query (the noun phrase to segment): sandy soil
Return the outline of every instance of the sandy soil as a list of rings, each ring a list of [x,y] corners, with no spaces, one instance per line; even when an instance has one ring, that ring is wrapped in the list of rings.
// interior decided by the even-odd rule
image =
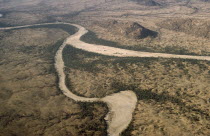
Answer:
[[[104,45],[89,44],[82,41],[80,41],[80,37],[88,32],[84,27],[77,25],[73,25],[79,28],[79,31],[75,35],[68,38],[67,39],[67,44],[69,44],[74,47],[77,48],[87,51],[96,53],[110,56],[125,57],[152,57],[156,58],[160,57],[167,58],[176,58],[189,59],[206,60],[210,60],[210,57],[208,56],[198,56],[184,55],[180,55],[161,53],[153,53],[147,52],[135,51],[123,49],[121,49],[113,47],[103,46]]]
[[[72,93],[67,87],[65,81],[66,76],[64,72],[64,64],[62,54],[63,50],[67,44],[67,41],[64,41],[64,42],[60,47],[56,54],[55,59],[55,65],[59,78],[59,87],[63,92],[66,96],[76,101],[85,102],[97,102],[101,101],[107,104],[110,110],[105,119],[106,120],[108,125],[108,129],[107,131],[110,136],[118,136],[127,128],[130,123],[132,119],[132,114],[134,111],[137,102],[137,98],[134,92],[130,91],[125,91],[111,95],[112,96],[107,96],[101,99],[99,98],[87,98],[78,96]],[[80,33],[77,33],[72,36],[69,37],[76,37],[80,36]]]
[[[63,60],[62,55],[63,50],[66,45],[66,41],[64,41],[64,42],[60,47],[56,54],[55,59],[55,67],[57,71],[59,78],[59,87],[63,92],[66,96],[76,101],[87,102],[94,102],[100,100],[96,98],[88,98],[80,97],[72,93],[67,87],[65,83],[65,79],[66,77],[64,71],[64,64]]]
[[[110,136],[118,136],[127,128],[131,121],[133,112],[134,111],[136,106],[137,100],[136,94],[132,91],[121,91],[123,92],[112,94],[114,95],[108,96],[107,96],[101,99],[104,102],[106,102],[110,110],[105,119],[106,120],[108,125],[108,129],[107,131]]]

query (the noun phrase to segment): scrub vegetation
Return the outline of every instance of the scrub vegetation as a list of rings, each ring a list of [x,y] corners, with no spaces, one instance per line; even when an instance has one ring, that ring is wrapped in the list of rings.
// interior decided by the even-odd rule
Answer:
[[[209,101],[209,97],[208,92],[210,88],[209,83],[209,62],[207,61],[172,59],[138,58],[122,58],[108,57],[87,52],[67,46],[64,51],[64,59],[66,66],[66,72],[68,75],[68,82],[71,86],[73,92],[82,96],[91,97],[103,97],[124,90],[132,90],[138,95],[138,101],[137,110],[135,111],[133,121],[131,126],[125,133],[125,135],[153,135],[155,134],[160,135],[176,133],[175,131],[186,135],[195,134],[208,135],[208,123],[210,118],[208,105]],[[176,125],[170,125],[171,121]]]
[[[151,58],[125,58],[109,57],[84,51],[68,46],[63,50],[65,66],[66,83],[71,91],[80,96],[100,98],[120,91],[131,90],[135,92],[138,97],[137,105],[130,126],[123,132],[122,136],[178,136],[208,136],[210,132],[210,111],[209,107],[210,101],[210,61],[175,59]],[[69,22],[81,25],[90,31],[81,38],[85,42],[127,49],[154,52],[177,54],[210,56],[210,27],[209,0],[78,0],[0,0],[0,14],[4,14],[0,19],[0,27],[28,25],[53,22]],[[107,136],[107,128],[104,117],[109,110],[104,103],[80,103],[67,98],[58,87],[58,80],[54,64],[54,57],[57,50],[66,38],[78,30],[74,28],[60,23],[59,25],[48,25],[9,30],[0,32],[0,126],[0,136]],[[140,36],[142,28],[152,31],[155,35]]]
[[[54,29],[51,25],[50,27],[43,28],[45,27],[27,28],[8,31],[5,32],[1,31],[0,34],[1,40],[0,45],[1,49],[0,54],[1,61],[0,62],[0,81],[1,79],[0,88],[0,100],[1,104],[0,109],[0,135],[5,136],[18,135],[16,136],[41,135],[51,136],[72,135],[74,136],[79,135],[106,135],[106,125],[103,119],[107,112],[107,108],[104,104],[98,103],[89,104],[83,103],[77,103],[65,97],[59,89],[57,85],[58,81],[54,66],[54,57],[57,50],[67,36],[75,31],[66,32],[56,26]]]

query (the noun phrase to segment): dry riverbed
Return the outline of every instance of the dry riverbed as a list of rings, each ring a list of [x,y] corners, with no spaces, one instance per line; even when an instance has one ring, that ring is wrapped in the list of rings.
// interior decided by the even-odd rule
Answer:
[[[125,130],[131,122],[133,113],[136,106],[137,100],[136,92],[138,96],[139,94],[134,90],[128,91],[120,90],[118,90],[123,92],[119,92],[109,95],[105,96],[101,98],[89,98],[75,95],[66,85],[66,75],[64,72],[64,64],[62,55],[63,51],[67,44],[68,44],[76,48],[95,53],[104,55],[120,57],[142,57],[157,58],[161,57],[166,58],[178,58],[187,59],[206,60],[210,60],[209,56],[197,56],[179,55],[159,53],[154,53],[134,51],[122,49],[120,49],[112,47],[108,47],[101,45],[90,44],[80,41],[80,37],[84,35],[87,31],[86,29],[78,25],[76,25],[65,23],[54,23],[56,24],[65,24],[72,25],[78,28],[80,30],[67,38],[60,47],[57,52],[55,56],[55,67],[57,71],[59,78],[59,87],[63,92],[63,94],[77,102],[103,102],[107,104],[109,108],[109,112],[106,117],[107,122],[108,126],[108,133],[112,136],[117,136]],[[22,28],[31,26],[33,25],[27,25],[29,26],[25,26],[13,27],[16,28]],[[46,24],[39,24],[36,26],[43,25],[47,25],[50,23]],[[4,28],[4,30],[8,30],[12,28]],[[120,114],[123,113],[125,114]]]

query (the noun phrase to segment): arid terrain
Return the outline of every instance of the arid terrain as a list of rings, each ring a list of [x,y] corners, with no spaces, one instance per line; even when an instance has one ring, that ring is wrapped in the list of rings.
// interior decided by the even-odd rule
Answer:
[[[1,46],[3,50],[1,50],[1,103],[1,116],[0,135],[5,136],[18,135],[22,136],[35,135],[50,135],[54,136],[67,135],[77,135],[97,133],[97,135],[101,135],[106,131],[98,132],[96,127],[92,128],[90,126],[91,122],[93,122],[92,126],[96,125],[99,120],[104,116],[98,112],[106,112],[106,107],[94,104],[88,106],[87,110],[85,105],[81,105],[72,101],[67,99],[57,88],[57,80],[53,62],[54,64],[54,57],[55,53],[62,42],[69,34],[62,30],[57,29],[37,28],[35,29],[27,29],[15,30],[1,33]],[[94,108],[91,112],[86,111],[90,108],[98,106],[98,110]],[[102,116],[93,117],[96,113]],[[67,127],[72,125],[66,122],[72,122],[73,127]],[[92,120],[91,117],[92,117],[97,120]],[[90,116],[86,116],[87,112]],[[88,123],[88,127],[84,125]],[[103,127],[98,129],[104,129]]]
[[[126,136],[206,136],[210,135],[210,61],[204,60],[173,58],[148,58],[107,56],[102,54],[84,51],[69,45],[63,49],[64,72],[66,76],[66,84],[69,90],[75,94],[82,97],[102,99],[114,94],[118,95],[121,91],[130,90],[137,96],[136,107],[133,114],[131,123],[121,135]],[[0,0],[0,27],[17,26],[57,22],[77,23],[90,31],[81,37],[81,41],[91,44],[97,44],[130,50],[181,55],[203,56],[210,57],[210,1],[206,0],[79,0]],[[110,110],[106,103],[102,102],[89,103],[76,101],[65,96],[59,86],[59,77],[54,65],[56,53],[66,38],[79,31],[62,23],[56,25],[44,25],[7,30],[0,30],[0,103],[0,136],[107,136],[107,130],[108,126],[105,117]]]

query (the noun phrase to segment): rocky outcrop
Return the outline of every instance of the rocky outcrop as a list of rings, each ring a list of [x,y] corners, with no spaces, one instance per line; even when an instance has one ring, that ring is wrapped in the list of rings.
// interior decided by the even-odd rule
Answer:
[[[161,4],[153,0],[131,0],[133,1],[143,5],[150,6],[161,6]]]
[[[148,37],[155,37],[157,36],[157,32],[150,30],[135,22],[133,23],[126,23],[124,26],[123,24],[121,28],[124,28],[124,31],[122,31],[123,34],[129,37],[137,39],[141,38],[140,39]]]
[[[153,38],[157,37],[158,33],[154,31],[148,29],[141,25],[136,22],[119,22],[115,20],[113,21],[109,21],[101,23],[97,22],[99,23],[96,24],[100,23],[98,24],[103,27],[108,29],[111,33],[118,35],[125,36],[126,38],[137,39],[142,39],[148,37],[153,37]]]

